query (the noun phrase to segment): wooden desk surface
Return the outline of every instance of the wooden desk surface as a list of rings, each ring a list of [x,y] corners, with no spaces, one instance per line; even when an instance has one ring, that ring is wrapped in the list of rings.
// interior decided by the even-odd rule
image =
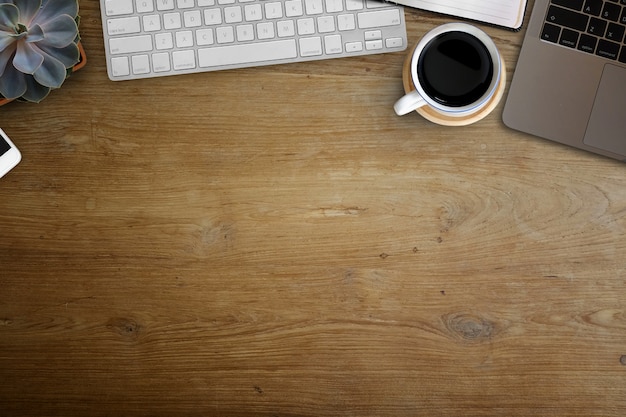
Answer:
[[[40,105],[13,103],[0,109],[0,123],[21,149],[24,161],[0,183],[0,416],[624,416],[626,412],[626,165],[511,131],[501,123],[502,104],[482,122],[463,128],[441,128],[414,115],[395,117],[391,105],[402,94],[401,71],[404,53],[116,83],[106,77],[98,1],[81,2],[83,40],[89,64]],[[523,34],[485,27],[496,41],[512,75]],[[406,10],[410,41],[448,18]]]

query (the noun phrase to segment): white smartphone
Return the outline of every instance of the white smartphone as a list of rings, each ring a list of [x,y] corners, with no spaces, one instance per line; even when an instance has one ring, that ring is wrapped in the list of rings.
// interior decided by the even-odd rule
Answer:
[[[21,159],[21,154],[2,129],[0,129],[0,178],[4,176],[5,174],[19,163]]]

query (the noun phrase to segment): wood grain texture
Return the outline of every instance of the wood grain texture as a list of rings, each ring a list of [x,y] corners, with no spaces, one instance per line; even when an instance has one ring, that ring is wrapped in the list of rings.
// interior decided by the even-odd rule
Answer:
[[[586,416],[622,417],[626,412],[626,216],[625,165],[511,131],[501,124],[501,105],[481,122],[461,128],[436,126],[415,115],[396,117],[391,106],[402,93],[403,53],[116,83],[106,78],[98,1],[81,1],[82,38],[90,63],[39,105],[13,103],[0,109],[0,124],[22,150],[23,162],[0,182],[0,416]],[[510,81],[523,34],[485,27],[503,53]],[[406,10],[409,39],[414,40],[447,18]]]

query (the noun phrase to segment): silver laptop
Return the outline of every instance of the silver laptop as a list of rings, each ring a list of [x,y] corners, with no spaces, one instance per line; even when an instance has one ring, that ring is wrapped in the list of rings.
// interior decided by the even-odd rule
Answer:
[[[626,162],[626,0],[536,0],[503,113],[504,123],[511,128]]]

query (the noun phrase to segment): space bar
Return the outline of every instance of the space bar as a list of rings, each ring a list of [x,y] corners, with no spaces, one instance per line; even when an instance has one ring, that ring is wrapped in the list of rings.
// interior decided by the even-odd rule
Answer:
[[[272,61],[297,57],[296,41],[292,39],[283,40],[234,45],[198,49],[198,61],[200,67],[210,67],[226,65],[240,65],[248,63],[260,63],[266,61]]]

